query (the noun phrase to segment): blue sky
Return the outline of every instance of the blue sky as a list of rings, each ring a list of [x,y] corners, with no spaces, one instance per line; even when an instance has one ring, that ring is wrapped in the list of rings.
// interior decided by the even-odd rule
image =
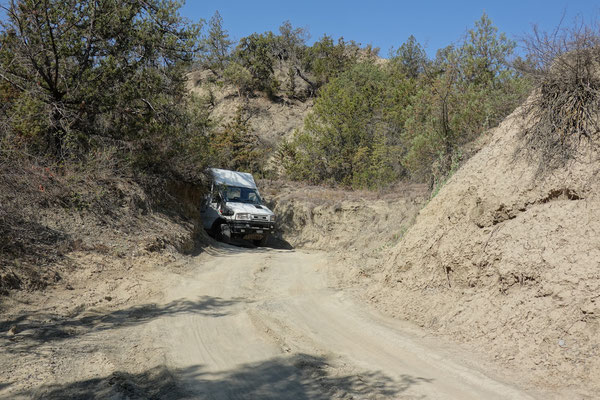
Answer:
[[[326,33],[335,38],[342,36],[347,40],[351,40],[381,48],[380,56],[387,56],[390,47],[401,45],[411,33],[424,45],[430,55],[434,55],[436,50],[458,40],[485,11],[497,27],[511,38],[515,39],[531,31],[532,24],[538,24],[542,29],[551,30],[559,23],[564,12],[566,22],[571,23],[576,16],[581,16],[588,21],[600,17],[600,2],[576,0],[517,1],[513,0],[495,1],[432,1],[424,0],[402,1],[380,0],[363,1],[349,0],[345,1],[311,0],[286,1],[282,0],[260,0],[198,1],[188,0],[180,13],[193,20],[201,18],[208,20],[218,9],[224,20],[224,25],[232,38],[237,40],[254,32],[276,31],[283,21],[288,20],[295,26],[308,28],[313,42]]]

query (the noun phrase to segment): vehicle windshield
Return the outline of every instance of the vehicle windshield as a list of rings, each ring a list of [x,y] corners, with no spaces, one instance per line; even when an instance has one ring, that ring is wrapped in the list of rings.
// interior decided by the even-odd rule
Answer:
[[[225,186],[221,190],[224,200],[230,202],[238,202],[258,205],[262,205],[262,200],[259,195],[256,189],[242,187]]]

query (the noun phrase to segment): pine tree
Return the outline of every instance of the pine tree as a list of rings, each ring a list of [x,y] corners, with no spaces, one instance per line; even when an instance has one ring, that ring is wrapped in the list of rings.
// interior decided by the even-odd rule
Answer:
[[[427,61],[427,57],[425,52],[421,45],[417,41],[415,37],[412,35],[393,53],[391,58],[392,62],[398,64],[401,70],[410,78],[417,78],[424,70]]]
[[[498,34],[498,28],[493,25],[489,17],[484,13],[480,19],[475,22],[475,27],[467,32],[467,39],[462,47],[463,57],[463,64],[462,68],[467,81],[477,84],[486,84],[495,85],[501,77],[501,73],[508,70],[507,60],[512,54],[516,45],[513,41],[509,40],[504,33]]]
[[[208,36],[204,39],[205,51],[203,62],[204,67],[210,69],[216,76],[221,77],[228,63],[230,49],[233,42],[229,38],[228,32],[223,29],[223,20],[218,10],[215,13],[208,23]]]

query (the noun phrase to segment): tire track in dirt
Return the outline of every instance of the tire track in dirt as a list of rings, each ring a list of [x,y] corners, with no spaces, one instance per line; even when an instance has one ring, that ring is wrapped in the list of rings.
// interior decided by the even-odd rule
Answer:
[[[421,339],[403,323],[382,317],[354,301],[348,293],[329,289],[326,276],[329,260],[325,254],[296,251],[224,249],[214,256],[206,257],[194,274],[181,279],[166,296],[165,301],[183,300],[194,301],[200,296],[214,299],[223,306],[208,313],[197,310],[158,319],[152,322],[148,334],[163,343],[167,366],[177,377],[177,371],[196,371],[178,378],[191,398],[229,399],[276,398],[322,399],[357,397],[361,398],[500,399],[528,399],[532,397],[507,383],[492,378],[480,371],[465,365],[475,365],[466,354],[456,357],[460,350],[433,345],[431,340]]]

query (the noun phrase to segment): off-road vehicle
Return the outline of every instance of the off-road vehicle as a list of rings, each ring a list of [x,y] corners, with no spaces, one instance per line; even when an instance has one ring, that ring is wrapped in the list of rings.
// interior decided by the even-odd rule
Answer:
[[[201,209],[204,228],[211,234],[219,240],[227,242],[234,238],[238,238],[252,241],[256,246],[264,246],[275,227],[275,215],[263,202],[253,177],[250,173],[212,168],[208,170],[211,181],[210,191],[204,200]]]

